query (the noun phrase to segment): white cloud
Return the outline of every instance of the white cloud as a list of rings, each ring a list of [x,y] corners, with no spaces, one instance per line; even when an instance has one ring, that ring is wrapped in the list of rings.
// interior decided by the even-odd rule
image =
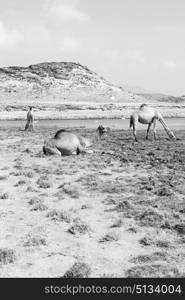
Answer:
[[[65,53],[75,53],[80,51],[81,46],[80,41],[77,40],[72,37],[68,36],[66,36],[60,44],[60,50]]]
[[[141,63],[145,63],[146,60],[143,54],[140,50],[134,49],[129,50],[127,52],[127,56],[130,60]]]
[[[177,64],[172,60],[167,60],[169,61],[164,62],[164,66],[169,69],[173,69],[176,68]]]
[[[21,33],[18,31],[14,29],[10,29],[6,28],[4,24],[1,21],[0,23],[0,48],[5,48],[13,46],[20,42],[22,39],[23,38]]]
[[[54,23],[59,25],[65,23],[73,22],[84,23],[88,21],[89,20],[89,16],[87,14],[76,7],[77,2],[76,1],[54,0],[48,0],[45,2],[44,9],[47,17]]]

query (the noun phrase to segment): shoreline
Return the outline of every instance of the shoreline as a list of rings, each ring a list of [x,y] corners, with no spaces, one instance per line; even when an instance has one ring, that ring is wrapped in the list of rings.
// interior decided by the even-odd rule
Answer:
[[[110,119],[129,119],[131,114],[139,107],[141,103],[94,103],[67,103],[62,103],[58,104],[50,103],[50,105],[45,103],[40,104],[34,104],[34,120],[76,120]],[[2,104],[1,102],[0,107],[0,120],[24,120],[26,119],[28,104],[11,103]],[[172,103],[167,104],[155,103],[148,103],[152,106],[162,114],[164,118],[185,118],[185,106]]]
[[[54,118],[43,117],[39,118],[35,118],[35,121],[50,121],[48,120],[55,121],[85,121],[92,120],[90,121],[97,120],[128,120],[131,118],[129,117],[122,118],[118,117],[98,117],[76,118]],[[26,118],[0,118],[0,122],[17,121],[26,121]],[[165,116],[165,119],[185,119],[185,115],[183,116]]]
[[[67,119],[61,118],[59,119],[35,119],[34,127],[39,129],[44,128],[57,128],[61,127],[70,128],[85,128],[92,129],[97,128],[98,124],[102,124],[103,126],[111,128],[116,130],[117,129],[123,129],[125,130],[130,129],[130,120],[127,118],[90,118],[83,118],[73,119],[75,118]],[[13,120],[9,119],[7,120],[0,120],[0,129],[11,128],[24,128],[26,123],[26,119],[19,119]],[[178,118],[171,117],[169,118],[165,118],[166,123],[171,129],[176,131],[179,130],[184,130],[185,119],[184,117]],[[163,130],[162,124],[158,121],[157,130]],[[137,130],[141,130],[145,129],[142,123],[141,125],[139,122]]]

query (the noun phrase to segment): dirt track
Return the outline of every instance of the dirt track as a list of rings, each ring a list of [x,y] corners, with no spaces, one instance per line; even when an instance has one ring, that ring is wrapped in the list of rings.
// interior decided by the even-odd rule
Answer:
[[[94,154],[65,157],[47,157],[42,154],[42,147],[44,139],[54,134],[54,130],[38,130],[33,133],[28,133],[18,130],[0,130],[0,277],[62,277],[76,263],[85,263],[88,267],[88,277],[185,277],[185,131],[176,132],[178,138],[176,142],[169,141],[164,132],[159,132],[158,141],[144,141],[144,131],[139,133],[139,142],[135,143],[129,131],[114,130],[93,148]],[[91,136],[92,130],[77,129],[73,130],[87,136]]]

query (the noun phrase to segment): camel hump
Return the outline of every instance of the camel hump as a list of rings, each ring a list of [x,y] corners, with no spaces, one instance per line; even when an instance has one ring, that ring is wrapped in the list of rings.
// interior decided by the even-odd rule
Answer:
[[[140,107],[140,109],[142,109],[146,107],[148,107],[148,105],[146,104],[142,104]]]
[[[66,129],[62,129],[58,130],[55,134],[54,138],[57,139],[55,138],[60,138],[60,134],[64,133],[65,131],[66,133]]]

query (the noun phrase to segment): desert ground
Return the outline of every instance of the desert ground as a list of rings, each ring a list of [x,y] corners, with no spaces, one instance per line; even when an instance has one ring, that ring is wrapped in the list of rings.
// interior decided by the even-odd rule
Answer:
[[[132,134],[129,130],[122,130],[112,129],[110,133],[104,136],[100,142],[92,147],[94,153],[63,157],[46,156],[41,152],[44,140],[54,135],[55,129],[47,127],[28,133],[19,128],[0,129],[0,277],[185,277],[185,271],[185,131],[176,131],[177,141],[170,141],[162,130],[158,132],[158,139],[155,143],[151,134],[149,142],[144,140],[145,131],[138,131],[139,143],[134,142]],[[89,137],[93,135],[93,129],[73,128],[73,131]]]

